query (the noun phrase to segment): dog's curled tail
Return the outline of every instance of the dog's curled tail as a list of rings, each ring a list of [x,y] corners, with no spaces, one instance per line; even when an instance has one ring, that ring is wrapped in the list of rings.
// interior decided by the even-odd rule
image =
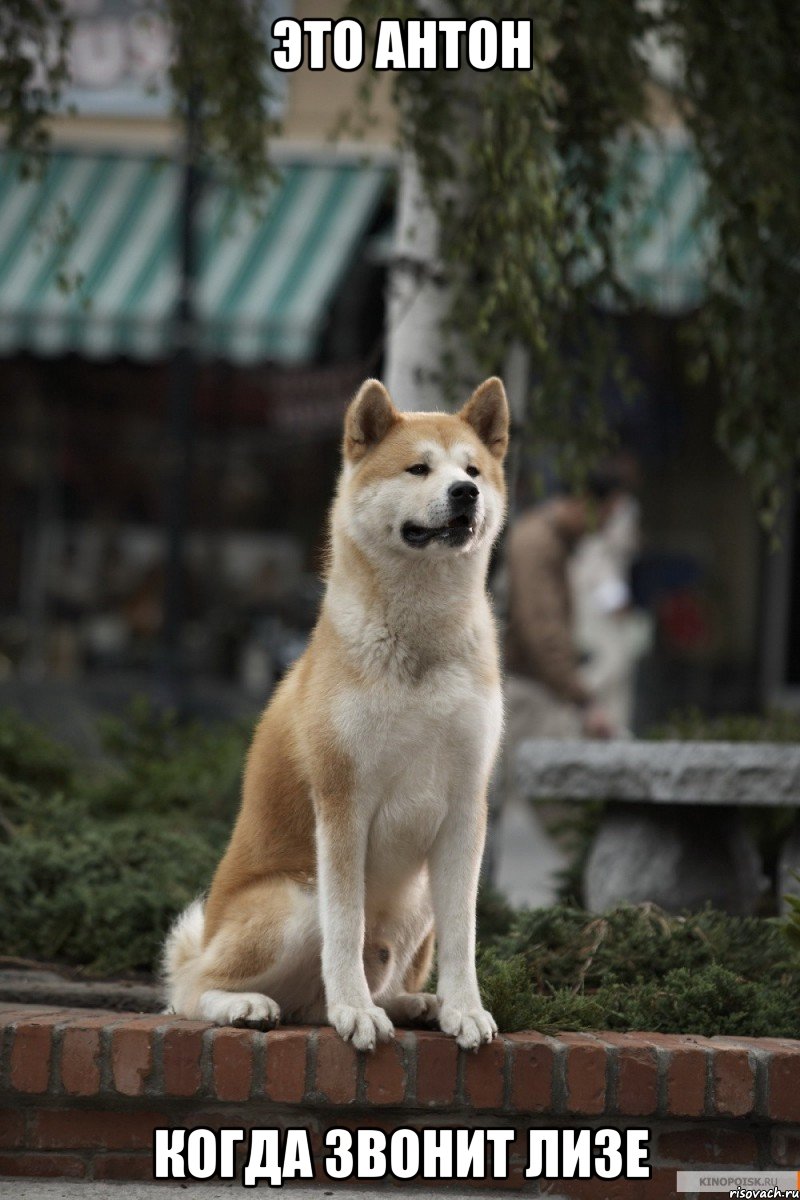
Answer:
[[[186,1015],[186,990],[203,951],[204,917],[204,900],[198,897],[175,920],[167,935],[161,960],[161,973],[168,1009]]]

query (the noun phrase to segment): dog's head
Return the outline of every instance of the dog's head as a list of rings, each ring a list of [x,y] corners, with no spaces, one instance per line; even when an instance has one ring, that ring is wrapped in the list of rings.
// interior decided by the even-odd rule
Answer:
[[[367,379],[350,405],[345,420],[343,453],[344,467],[339,492],[340,509],[349,534],[371,558],[387,554],[417,557],[468,555],[493,542],[502,525],[505,509],[505,485],[502,466],[508,444],[509,414],[504,387],[498,378],[487,379],[457,414],[399,412],[380,381]]]

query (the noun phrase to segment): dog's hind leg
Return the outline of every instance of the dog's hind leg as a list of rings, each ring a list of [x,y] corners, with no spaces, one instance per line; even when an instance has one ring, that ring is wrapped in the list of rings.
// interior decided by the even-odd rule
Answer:
[[[206,940],[202,928],[203,913],[195,911],[191,919],[193,939],[187,938],[188,909],[168,938],[165,956],[165,972],[172,1008],[181,1015],[212,1021],[217,1024],[275,1025],[284,1011],[310,1018],[320,1002],[319,931],[316,896],[312,888],[303,887],[284,877],[270,877],[230,897],[211,937]]]
[[[421,992],[431,975],[435,945],[435,930],[431,927],[420,942],[406,972],[403,982],[405,990],[410,993]]]
[[[402,989],[391,995],[384,1001],[384,1006],[395,1024],[402,1025],[418,1022],[434,1022],[438,1015],[438,1001],[436,995],[422,990],[430,976],[436,939],[432,927],[420,942],[402,979]]]

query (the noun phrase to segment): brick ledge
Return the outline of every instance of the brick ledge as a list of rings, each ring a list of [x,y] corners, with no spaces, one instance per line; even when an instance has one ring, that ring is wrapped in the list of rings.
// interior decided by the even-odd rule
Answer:
[[[343,1120],[354,1125],[378,1122],[386,1128],[409,1124],[511,1124],[521,1132],[532,1125],[643,1124],[657,1131],[657,1167],[683,1165],[796,1166],[800,1152],[800,1098],[800,1042],[780,1039],[711,1038],[641,1033],[566,1033],[551,1037],[529,1032],[506,1035],[473,1055],[459,1051],[452,1039],[429,1031],[398,1031],[397,1040],[369,1055],[357,1054],[328,1028],[286,1027],[266,1033],[207,1025],[168,1016],[0,1004],[0,1174],[42,1174],[102,1178],[149,1178],[152,1129],[162,1124],[303,1123],[317,1131]]]

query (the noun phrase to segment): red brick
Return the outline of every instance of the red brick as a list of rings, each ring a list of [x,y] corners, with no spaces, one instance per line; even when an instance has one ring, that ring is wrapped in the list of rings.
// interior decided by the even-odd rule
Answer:
[[[37,1005],[22,1005],[9,1002],[0,1004],[0,1030],[12,1024],[22,1021],[26,1021],[32,1018],[69,1012],[57,1006]]]
[[[392,1190],[401,1197],[406,1189],[412,1189],[412,1195],[418,1200],[422,1197],[442,1196],[443,1200],[452,1197],[452,1187],[458,1187],[458,1197],[477,1192],[481,1199],[503,1192],[513,1192],[517,1194],[539,1194],[532,1192],[532,1182],[524,1180],[522,1166],[516,1166],[510,1169],[508,1177],[493,1179],[490,1174],[481,1178],[458,1180],[425,1178],[421,1173],[395,1184]],[[318,1178],[325,1179],[324,1168],[317,1171]],[[483,1189],[491,1187],[491,1194]],[[389,1192],[390,1183],[384,1185]]]
[[[11,1053],[11,1062],[10,1081],[13,1088],[21,1092],[39,1094],[46,1092],[49,1085],[52,1050],[52,1029],[62,1018],[57,1013],[50,1016],[35,1017],[19,1022],[14,1031]]]
[[[555,1054],[552,1042],[543,1036],[531,1033],[511,1034],[508,1039],[512,1046],[510,1107],[515,1111],[527,1113],[550,1112],[553,1108],[553,1074]]]
[[[782,1167],[797,1168],[800,1164],[800,1127],[783,1128],[773,1129],[771,1139],[771,1154],[770,1163]]]
[[[148,1032],[154,1040],[161,1032],[174,1027],[186,1024],[193,1024],[163,1013],[151,1014],[117,1013],[111,1020],[114,1032],[131,1030],[139,1032]],[[208,1023],[196,1022],[204,1028],[211,1027]]]
[[[93,1177],[97,1180],[131,1180],[149,1182],[154,1179],[153,1170],[153,1155],[149,1154],[131,1154],[95,1155],[93,1162]]]
[[[786,1048],[796,1047],[796,1043],[785,1040],[751,1037],[741,1037],[722,1035],[717,1035],[707,1040],[712,1049],[716,1050],[732,1048],[752,1051],[763,1050],[777,1047]]]
[[[441,1033],[422,1031],[416,1034],[416,1059],[417,1063],[416,1092],[417,1103],[422,1106],[444,1106],[453,1103],[456,1090],[458,1054],[458,1048],[454,1039]],[[467,1054],[464,1058],[469,1059],[473,1055]]]
[[[586,1035],[576,1034],[562,1034],[559,1039],[566,1047],[567,1054],[566,1067],[566,1108],[569,1113],[590,1115],[603,1113],[605,1105],[606,1055],[604,1047]]]
[[[526,1123],[521,1127],[517,1121],[516,1126],[514,1140],[510,1143],[509,1152],[509,1161],[527,1163],[529,1146],[529,1134],[532,1127]]]
[[[354,1102],[356,1098],[357,1072],[357,1053],[352,1046],[344,1042],[333,1029],[325,1028],[318,1032],[315,1090],[323,1099],[332,1104],[346,1104]]]
[[[787,1122],[800,1121],[800,1046],[795,1049],[777,1049],[770,1055],[769,1070],[769,1116],[774,1119]]]
[[[29,1138],[32,1146],[38,1149],[138,1149],[151,1150],[154,1129],[172,1123],[164,1114],[74,1109],[36,1109],[32,1115],[32,1131]]]
[[[459,1188],[465,1184],[472,1187],[480,1186],[484,1187],[491,1186],[492,1192],[499,1191],[512,1191],[517,1193],[532,1192],[533,1185],[531,1181],[525,1179],[523,1164],[510,1164],[505,1178],[501,1177],[493,1178],[491,1173],[493,1169],[487,1161],[487,1175],[480,1179],[469,1179],[456,1181]],[[428,1186],[429,1182],[420,1176],[417,1186],[421,1188]],[[438,1186],[447,1186],[452,1187],[454,1181],[440,1180]],[[486,1159],[491,1159],[490,1151]]]
[[[218,1099],[225,1101],[241,1101],[249,1098],[252,1086],[254,1035],[250,1030],[230,1028],[214,1030],[212,1045],[212,1066],[214,1091]]]
[[[602,1039],[617,1048],[617,1075],[616,1102],[617,1110],[621,1115],[630,1116],[650,1115],[656,1112],[658,1105],[658,1064],[655,1050],[647,1035],[635,1034],[616,1034],[603,1032]]]
[[[62,1009],[60,1013],[60,1023],[65,1027],[94,1027],[118,1023],[123,1019],[128,1019],[136,1020],[140,1019],[136,1014],[127,1014],[119,1012],[115,1012],[105,1008],[81,1008],[74,1008]],[[141,1019],[148,1019],[148,1015],[144,1014]]]
[[[165,1095],[176,1097],[190,1097],[196,1095],[202,1085],[202,1063],[203,1035],[210,1026],[204,1023],[190,1022],[186,1021],[173,1023],[164,1031],[162,1039],[163,1071],[163,1085]]]
[[[23,1112],[19,1109],[2,1108],[0,1112],[0,1148],[17,1148],[24,1146],[24,1130],[25,1124]]]
[[[504,1070],[506,1054],[506,1044],[503,1038],[496,1038],[490,1043],[481,1045],[476,1052],[464,1055],[464,1069],[463,1082],[465,1098],[472,1108],[482,1110],[502,1108],[504,1097]]]
[[[705,1113],[708,1057],[706,1051],[699,1046],[687,1044],[681,1039],[680,1043],[670,1050],[666,1078],[666,1112],[673,1116],[698,1117]]]
[[[100,1029],[113,1025],[117,1025],[129,1019],[135,1023],[147,1019],[152,1020],[152,1018],[139,1018],[134,1014],[129,1015],[107,1010],[91,1009],[63,1010],[61,1023],[64,1029]]]
[[[62,1083],[67,1094],[77,1096],[94,1096],[100,1088],[101,1070],[101,1051],[100,1032],[98,1028],[66,1028],[63,1034],[60,1070]]]
[[[364,1073],[366,1092],[367,1103],[380,1105],[401,1104],[405,1098],[407,1083],[404,1056],[403,1034],[399,1034],[393,1041],[379,1044],[376,1049],[365,1057],[365,1068]]]
[[[604,1180],[599,1178],[583,1179],[549,1179],[540,1181],[541,1197],[552,1196],[569,1200],[678,1200],[678,1194],[675,1189],[676,1175],[674,1168],[652,1170],[650,1179],[630,1179]],[[533,1181],[526,1179],[526,1183],[529,1188]]]
[[[111,1060],[114,1088],[121,1094],[129,1096],[139,1096],[143,1094],[149,1076],[152,1069],[154,1032],[149,1026],[142,1028],[135,1025],[130,1025],[112,1030]]]
[[[758,1165],[758,1148],[755,1135],[747,1130],[730,1130],[712,1127],[702,1128],[688,1128],[675,1130],[663,1130],[658,1133],[657,1153],[659,1161],[701,1166],[725,1166]]]
[[[750,1049],[758,1049],[772,1053],[777,1052],[781,1053],[796,1054],[800,1053],[800,1039],[761,1037],[752,1039],[719,1037],[714,1039],[714,1042],[743,1044]]]
[[[746,1050],[730,1049],[714,1052],[712,1067],[713,1083],[713,1110],[720,1115],[736,1117],[744,1116],[753,1112],[755,1100],[755,1072]]]
[[[86,1172],[85,1165],[82,1159],[71,1155],[53,1154],[21,1153],[23,1154],[0,1154],[0,1176],[64,1178],[83,1178]]]
[[[269,1032],[266,1036],[266,1057],[265,1090],[268,1097],[273,1101],[287,1103],[299,1103],[305,1095],[306,1054],[308,1037],[308,1031],[304,1029],[284,1029]]]
[[[665,1110],[668,1115],[682,1117],[697,1117],[705,1114],[709,1055],[714,1052],[720,1039],[713,1040],[693,1035],[650,1033],[630,1036],[638,1038],[667,1053]]]
[[[62,1009],[45,1015],[43,1019],[54,1020],[64,1028],[100,1028],[117,1023],[128,1017],[128,1014],[116,1012],[107,1009],[81,1008]],[[137,1020],[136,1014],[130,1014],[131,1019]]]

